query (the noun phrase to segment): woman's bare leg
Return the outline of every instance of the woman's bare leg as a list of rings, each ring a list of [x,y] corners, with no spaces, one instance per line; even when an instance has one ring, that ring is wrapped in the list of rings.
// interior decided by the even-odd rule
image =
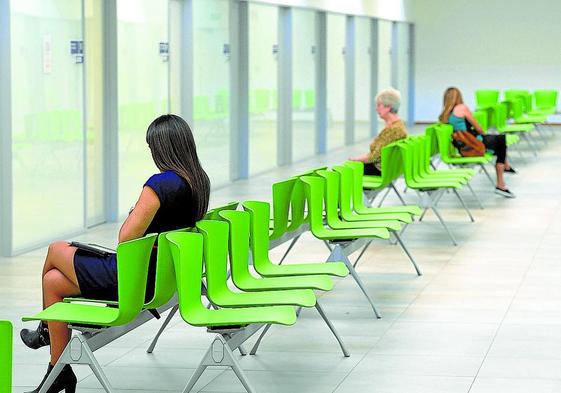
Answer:
[[[499,163],[497,163],[495,167],[496,169],[497,187],[501,188],[502,190],[507,189],[507,187],[504,180],[504,176],[505,164]]]
[[[66,297],[80,294],[80,289],[78,284],[73,262],[76,249],[75,247],[71,247],[65,242],[57,242],[51,244],[44,264],[42,284],[43,284],[43,304],[44,308],[61,301]],[[51,350],[51,364],[54,365],[62,353],[70,338],[70,331],[65,323],[57,322],[48,322]]]

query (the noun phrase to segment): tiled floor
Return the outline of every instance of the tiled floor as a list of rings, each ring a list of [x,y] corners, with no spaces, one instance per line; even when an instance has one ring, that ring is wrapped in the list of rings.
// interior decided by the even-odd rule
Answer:
[[[371,246],[359,264],[358,270],[383,315],[381,320],[374,319],[370,308],[350,277],[338,280],[334,291],[321,295],[321,302],[351,352],[351,358],[343,357],[335,340],[314,310],[304,310],[293,327],[274,327],[264,340],[258,355],[240,359],[240,363],[258,392],[310,392],[448,393],[561,392],[561,175],[561,139],[559,135],[542,148],[538,159],[521,160],[516,152],[512,155],[520,174],[507,177],[508,184],[519,198],[511,201],[495,195],[486,178],[479,174],[472,183],[483,201],[485,210],[477,210],[467,190],[462,192],[472,207],[476,222],[471,224],[452,196],[444,196],[441,210],[461,244],[454,248],[433,215],[407,229],[404,238],[425,273],[417,278],[411,265],[398,247],[379,241]],[[177,316],[162,337],[153,355],[144,352],[161,322],[152,321],[96,353],[114,387],[125,392],[180,392],[212,338],[204,329],[189,327]],[[40,300],[40,267],[46,250],[42,249],[24,255],[0,260],[1,299],[0,318],[13,320],[16,332],[14,354],[14,392],[30,391],[42,378],[48,358],[48,349],[29,350],[19,341],[20,317],[38,311]],[[238,199],[270,199],[270,183],[319,164],[334,164],[366,148],[365,143],[264,175],[213,192],[212,205]],[[206,371],[196,389],[202,392],[244,392],[231,370]],[[324,245],[307,233],[291,253],[290,260],[325,260],[328,254]],[[104,225],[90,231],[79,238],[111,245],[115,243],[118,225]],[[78,392],[103,391],[89,370],[75,365],[79,379]],[[286,245],[271,251],[279,259]],[[405,195],[410,202],[415,201],[414,194],[408,191]],[[553,131],[561,134],[561,126]]]

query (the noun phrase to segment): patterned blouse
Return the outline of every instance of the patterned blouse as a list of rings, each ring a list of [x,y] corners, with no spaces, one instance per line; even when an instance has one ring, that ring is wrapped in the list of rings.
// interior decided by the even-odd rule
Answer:
[[[373,164],[381,171],[381,149],[386,145],[398,140],[403,139],[407,137],[407,133],[405,125],[401,119],[392,123],[390,127],[385,127],[374,140],[370,143],[370,159]]]

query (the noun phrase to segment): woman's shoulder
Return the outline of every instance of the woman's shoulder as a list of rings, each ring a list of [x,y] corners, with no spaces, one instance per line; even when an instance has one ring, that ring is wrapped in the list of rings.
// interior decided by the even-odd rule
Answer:
[[[469,112],[469,108],[464,104],[463,103],[455,106],[452,111],[452,114],[459,117],[463,117]]]
[[[151,186],[156,186],[160,188],[174,189],[188,187],[188,185],[186,181],[174,171],[169,170],[159,173],[153,175],[147,180],[146,185]]]

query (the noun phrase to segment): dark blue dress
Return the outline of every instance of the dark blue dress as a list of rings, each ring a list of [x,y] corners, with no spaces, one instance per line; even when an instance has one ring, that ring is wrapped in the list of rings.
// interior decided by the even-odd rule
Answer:
[[[150,177],[144,186],[150,187],[159,198],[160,206],[146,233],[158,233],[188,227],[195,226],[195,211],[192,207],[194,203],[192,192],[187,182],[173,171],[167,171]],[[86,298],[104,300],[118,300],[117,283],[117,261],[116,254],[111,254],[105,257],[78,249],[74,257],[74,266],[82,296]],[[148,301],[153,297],[155,276],[157,244],[152,252],[149,266],[148,279],[145,299]]]

